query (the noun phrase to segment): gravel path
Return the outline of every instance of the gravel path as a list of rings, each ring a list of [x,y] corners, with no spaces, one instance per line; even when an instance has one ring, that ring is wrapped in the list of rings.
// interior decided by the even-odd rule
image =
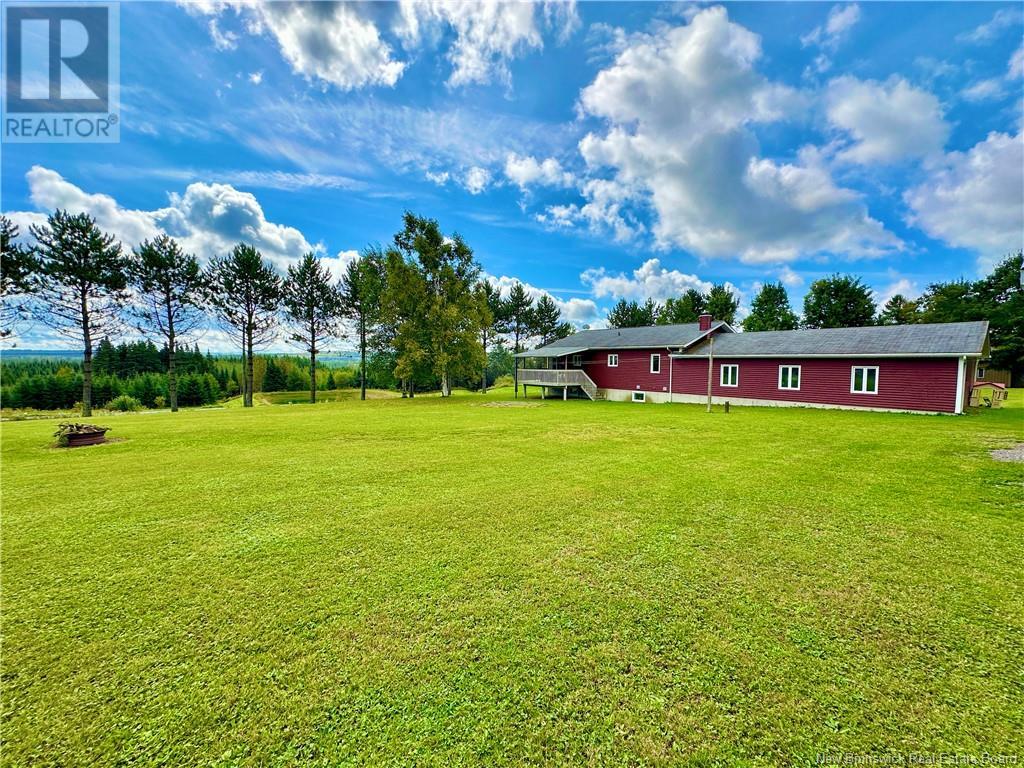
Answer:
[[[1024,462],[1024,442],[1008,449],[994,450],[990,451],[990,455],[997,461],[1012,462]]]

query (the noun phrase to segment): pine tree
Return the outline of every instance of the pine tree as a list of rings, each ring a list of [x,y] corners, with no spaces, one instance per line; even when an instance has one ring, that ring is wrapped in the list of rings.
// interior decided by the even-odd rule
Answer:
[[[829,328],[870,326],[874,324],[875,306],[870,288],[857,277],[836,275],[813,282],[804,300],[803,325],[808,328]]]
[[[650,298],[643,304],[621,298],[608,314],[608,326],[615,328],[642,327],[654,325],[659,314],[659,306]]]
[[[127,261],[114,237],[102,233],[92,218],[86,214],[71,215],[65,211],[58,211],[48,217],[46,225],[33,225],[30,230],[36,241],[33,251],[40,263],[39,293],[40,309],[37,319],[61,334],[78,341],[83,349],[83,416],[92,416],[92,346],[94,337],[113,333],[120,327],[122,311],[128,297],[126,274]]]
[[[696,323],[700,315],[706,310],[707,297],[696,289],[690,288],[680,298],[668,298],[657,317],[657,322],[662,325],[671,324],[683,324]]]
[[[360,355],[360,400],[366,400],[367,360],[367,348],[374,342],[374,333],[382,318],[382,302],[385,283],[385,256],[379,247],[368,247],[360,254],[359,258],[349,264],[340,284],[341,308],[344,316],[355,323]]]
[[[280,280],[272,266],[263,262],[260,252],[247,244],[238,244],[230,256],[216,260],[211,265],[210,278],[213,305],[224,329],[242,347],[244,363],[243,407],[252,407],[254,388],[254,350],[274,340],[281,289]]]
[[[117,368],[117,354],[116,349],[108,336],[103,336],[95,351],[93,365],[94,373],[98,374],[110,375],[115,373]]]
[[[286,375],[282,368],[277,364],[273,358],[269,358],[266,363],[266,367],[262,382],[261,391],[268,392],[284,391],[288,388],[288,383]]]
[[[735,316],[739,306],[739,300],[728,287],[723,284],[717,284],[712,287],[707,296],[705,311],[713,316],[713,320],[725,322],[731,326],[735,321]]]
[[[764,284],[753,300],[750,313],[743,322],[743,330],[748,331],[771,331],[796,329],[798,325],[798,319],[790,306],[787,293],[781,282]]]
[[[16,324],[27,317],[26,298],[36,291],[35,273],[39,270],[39,263],[30,249],[24,247],[16,242],[19,235],[19,228],[5,216],[0,215],[0,338],[5,338],[13,334]]]
[[[506,302],[506,313],[508,332],[512,337],[513,343],[513,354],[523,351],[522,341],[532,335],[534,324],[534,302],[521,283],[515,282],[510,290]]]
[[[908,299],[901,294],[896,294],[887,301],[879,313],[877,320],[879,325],[901,325],[919,323],[920,313],[917,302]]]
[[[485,357],[489,360],[489,351],[495,338],[508,331],[508,304],[502,297],[499,288],[486,279],[479,282],[477,289],[480,294],[479,302],[487,309],[483,319],[481,334],[481,341]],[[488,374],[489,364],[485,364],[481,378],[481,391],[486,393],[488,386]]]
[[[332,285],[329,270],[321,264],[312,253],[306,253],[298,264],[289,267],[282,289],[283,302],[287,316],[291,323],[290,340],[302,346],[309,355],[310,403],[316,403],[316,361],[320,346],[339,334],[338,326],[343,310],[342,296],[338,288]]]
[[[573,331],[571,324],[562,320],[561,311],[550,295],[544,294],[538,300],[534,312],[534,330],[540,337],[540,344],[545,345],[557,340],[571,335]]]
[[[207,294],[207,282],[195,257],[184,253],[173,239],[164,235],[152,240],[144,241],[134,252],[129,264],[129,273],[132,283],[137,289],[137,302],[133,308],[139,331],[157,333],[165,342],[167,353],[168,397],[171,412],[178,411],[176,359],[179,340],[198,328],[206,316],[203,309]]]

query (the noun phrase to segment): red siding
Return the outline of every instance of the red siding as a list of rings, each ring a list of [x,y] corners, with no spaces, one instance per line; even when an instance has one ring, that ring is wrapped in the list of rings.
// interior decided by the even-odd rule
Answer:
[[[718,397],[925,411],[955,412],[958,362],[957,358],[795,358],[789,359],[715,358],[713,374],[713,394]],[[619,368],[607,367],[607,352],[591,352],[585,357],[584,369],[599,388],[646,391],[667,393],[669,377],[667,350],[619,350]],[[703,395],[707,392],[707,361],[700,359],[676,359],[672,373],[673,393]],[[878,395],[850,393],[851,368],[855,365],[878,366]],[[779,365],[799,365],[801,369],[800,391],[778,389]],[[720,365],[739,364],[739,387],[720,387]],[[650,353],[662,353],[662,373],[650,374]]]
[[[599,388],[634,390],[653,392],[668,392],[669,374],[669,364],[668,349],[627,349],[610,352],[619,355],[619,364],[617,368],[607,366],[608,352],[589,352],[584,359],[583,369]],[[650,374],[650,354],[661,354],[661,374]]]

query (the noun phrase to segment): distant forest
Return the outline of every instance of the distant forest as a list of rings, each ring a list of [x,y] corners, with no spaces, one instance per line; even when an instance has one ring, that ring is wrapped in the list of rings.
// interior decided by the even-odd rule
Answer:
[[[37,352],[12,356],[5,352],[0,362],[0,403],[6,408],[51,410],[72,409],[80,404],[83,377],[80,353],[41,354]],[[146,408],[164,408],[168,403],[167,350],[147,341],[114,343],[104,338],[93,352],[93,397],[96,404],[103,407],[122,395],[133,397]],[[179,348],[176,355],[178,399],[181,406],[209,405],[240,394],[243,374],[242,356],[203,354],[197,345]],[[254,385],[257,392],[310,390],[309,359],[301,355],[269,354],[254,357]],[[317,388],[325,391],[359,386],[358,361],[326,355],[317,364]],[[392,373],[393,361],[380,354],[373,354],[367,362],[367,383],[369,388],[392,389],[399,385]],[[492,382],[511,371],[512,359],[509,350],[491,349],[488,379]]]

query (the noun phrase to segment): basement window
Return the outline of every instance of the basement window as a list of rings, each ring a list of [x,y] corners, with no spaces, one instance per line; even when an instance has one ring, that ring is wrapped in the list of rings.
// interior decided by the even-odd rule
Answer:
[[[633,391],[632,394],[632,401],[635,402],[644,403],[645,399],[646,393],[641,391]]]
[[[656,374],[660,373],[661,369],[661,354],[651,354],[650,359],[650,371],[652,374]]]
[[[607,357],[607,363],[608,367],[618,367],[619,363],[619,354],[609,354]]]
[[[793,366],[783,365],[779,367],[779,379],[778,388],[782,390],[800,390],[800,380],[801,366]]]
[[[720,385],[723,387],[738,387],[739,375],[738,370],[739,368],[738,364],[721,365],[720,372]]]
[[[851,393],[862,394],[878,394],[878,372],[879,370],[877,366],[853,366],[851,373]]]

